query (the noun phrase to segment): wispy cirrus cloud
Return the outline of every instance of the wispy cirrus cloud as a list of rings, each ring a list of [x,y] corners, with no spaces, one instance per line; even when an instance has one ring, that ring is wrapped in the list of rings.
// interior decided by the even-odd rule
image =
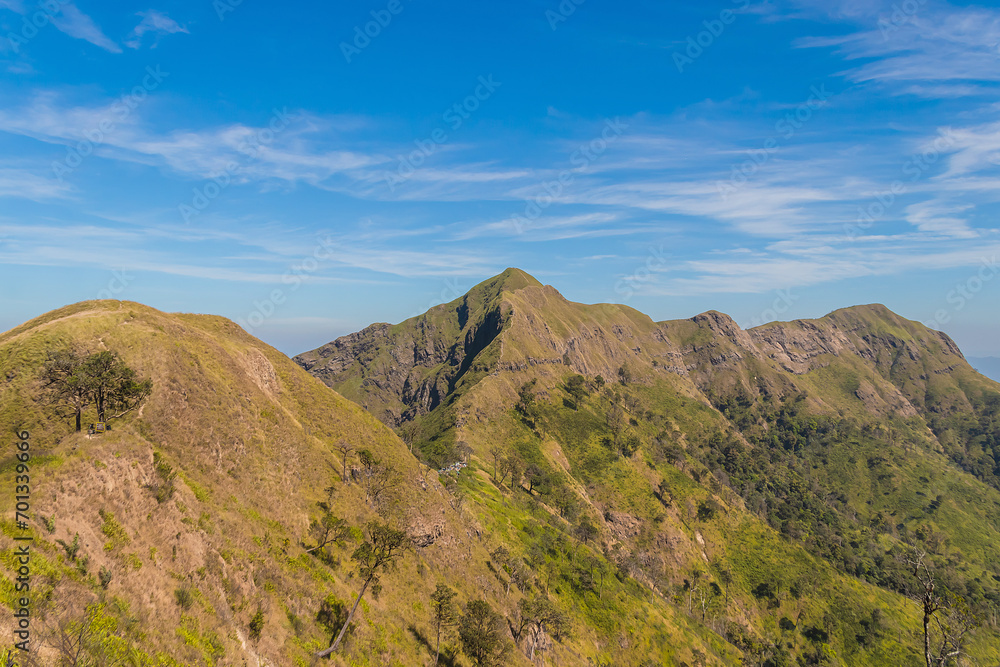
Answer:
[[[0,197],[14,197],[27,199],[35,201],[43,201],[67,198],[71,193],[70,186],[58,182],[44,175],[26,169],[0,166]]]
[[[893,236],[867,237],[861,241],[862,247],[846,248],[842,238],[829,236],[775,243],[757,251],[747,252],[743,249],[720,253],[717,257],[697,259],[683,262],[639,287],[637,291],[649,296],[681,296],[720,293],[763,293],[777,289],[805,287],[855,278],[900,275],[915,271],[943,270],[978,265],[986,258],[994,260],[1000,252],[1000,238],[995,234],[974,246],[955,238],[950,241],[915,234]]]
[[[847,78],[857,83],[876,82],[894,86],[897,92],[933,98],[990,93],[994,84],[1000,81],[1000,10],[977,7],[961,8],[937,2],[912,3],[903,8],[901,3],[875,2],[815,2],[809,0],[804,3],[835,18],[850,21],[861,29],[841,36],[802,38],[797,43],[802,47],[832,47],[847,61],[864,60],[868,61],[844,72]]]
[[[164,13],[156,10],[151,9],[144,12],[138,12],[137,15],[143,19],[135,26],[125,41],[125,45],[133,49],[140,48],[146,35],[153,35],[153,41],[152,48],[155,48],[163,36],[181,33],[188,34],[188,30]]]
[[[289,182],[304,182],[319,186],[334,176],[386,162],[390,158],[337,147],[325,148],[331,135],[337,136],[338,118],[322,118],[301,112],[281,111],[286,128],[276,133],[268,125],[252,126],[240,123],[194,130],[174,130],[161,134],[144,125],[138,114],[127,114],[120,101],[96,106],[68,106],[53,92],[44,91],[37,94],[27,106],[0,110],[0,131],[26,136],[49,144],[72,145],[85,139],[105,122],[114,121],[114,131],[103,134],[101,144],[95,147],[95,153],[105,158],[162,167],[189,178],[208,179],[223,173],[235,162],[241,165],[236,180],[246,183],[271,179]],[[354,124],[354,119],[345,119],[348,126]]]
[[[122,53],[121,47],[106,36],[94,20],[89,16],[85,14],[73,3],[69,2],[61,6],[61,10],[52,16],[52,23],[57,29],[71,37],[84,40],[112,53]]]

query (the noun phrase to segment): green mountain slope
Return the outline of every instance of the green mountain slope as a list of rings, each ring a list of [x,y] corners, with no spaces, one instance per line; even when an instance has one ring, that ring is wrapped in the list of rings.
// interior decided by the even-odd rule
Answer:
[[[1000,494],[998,488],[1000,386],[973,371],[950,339],[877,305],[844,309],[819,320],[772,324],[744,332],[727,316],[712,311],[688,320],[658,323],[626,306],[574,304],[512,269],[470,291],[477,308],[467,308],[467,296],[393,327],[360,332],[295,359],[313,373],[396,428],[435,466],[471,453],[478,476],[459,475],[459,485],[492,517],[544,512],[562,533],[594,544],[617,569],[739,649],[749,664],[919,664],[923,638],[911,599],[916,583],[904,560],[925,551],[940,589],[962,596],[988,621],[974,633],[970,654],[986,659],[1000,652],[995,613],[1000,602]],[[507,531],[510,547],[532,553],[532,539]],[[492,505],[481,482],[485,471],[505,503]]]
[[[30,430],[31,528],[24,532],[14,522],[14,493],[0,497],[0,597],[11,610],[17,606],[18,537],[31,536],[32,658],[17,664],[61,665],[67,651],[83,650],[80,664],[187,665],[424,665],[434,656],[429,597],[439,582],[455,587],[459,607],[482,598],[506,620],[508,641],[518,643],[505,664],[528,665],[529,637],[537,656],[550,664],[667,665],[702,654],[712,664],[733,664],[739,652],[706,627],[611,566],[598,548],[569,536],[543,508],[515,508],[483,471],[461,473],[462,484],[419,463],[397,436],[376,419],[228,320],[212,316],[166,314],[135,303],[103,301],[65,307],[0,335],[0,429],[5,433]],[[52,352],[72,348],[83,352],[114,351],[154,388],[140,409],[112,423],[103,436],[74,432],[72,420],[46,401],[41,372]],[[406,532],[411,547],[396,570],[385,573],[381,595],[368,594],[361,603],[344,647],[323,663],[311,656],[330,644],[340,614],[353,603],[361,582],[351,557],[370,521],[385,522]],[[342,543],[317,549],[317,523],[325,512],[323,503],[350,528]],[[531,631],[521,602],[548,601],[566,623]],[[443,664],[468,665],[453,629],[445,629]],[[496,294],[487,289],[465,302],[471,314],[488,313]],[[17,465],[12,439],[0,464],[5,479],[12,479]],[[380,461],[368,478],[361,449]],[[2,615],[0,631],[10,639],[12,614]],[[385,493],[376,485],[379,470],[391,473]],[[350,446],[346,481],[340,443]],[[469,316],[457,316],[452,332],[464,330]],[[85,407],[84,424],[97,419],[92,405]],[[570,587],[563,575],[589,578]],[[528,535],[536,550],[523,550]]]

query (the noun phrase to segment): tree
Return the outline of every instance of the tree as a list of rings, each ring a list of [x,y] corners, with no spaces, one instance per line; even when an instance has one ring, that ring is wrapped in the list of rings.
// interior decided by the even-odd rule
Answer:
[[[624,364],[618,368],[618,374],[620,382],[623,386],[628,385],[631,380],[633,376],[631,370]]]
[[[398,474],[392,465],[379,459],[368,449],[360,449],[359,458],[362,465],[362,485],[370,502],[377,508],[387,492],[395,488],[398,482]]]
[[[577,374],[570,377],[566,383],[566,388],[568,392],[574,399],[574,403],[578,406],[579,401],[586,395],[586,379],[581,375]]]
[[[517,455],[512,453],[504,457],[500,463],[501,483],[509,474],[510,478],[510,487],[513,492],[516,485],[520,484],[524,471],[524,464]]]
[[[265,623],[265,617],[262,609],[258,609],[256,613],[252,618],[249,624],[249,636],[251,640],[256,641],[260,640]]]
[[[534,387],[538,379],[534,379],[523,384],[518,390],[518,394],[519,400],[515,407],[516,411],[521,414],[524,421],[530,428],[534,429],[536,420],[538,415],[538,410],[535,401]]]
[[[102,351],[91,355],[84,361],[83,370],[89,381],[93,398],[98,410],[98,421],[105,422],[122,417],[138,407],[151,391],[152,384],[150,380],[137,380],[135,371],[128,367],[113,351]],[[108,411],[116,413],[108,417]]]
[[[346,520],[336,516],[326,503],[320,503],[325,510],[323,516],[317,521],[313,521],[310,530],[317,542],[316,546],[306,550],[307,553],[322,549],[331,543],[341,545],[351,532]]]
[[[348,457],[355,449],[355,447],[345,441],[341,440],[334,448],[341,454],[342,460],[342,480],[345,484],[349,481],[347,475],[347,463]]]
[[[908,568],[917,580],[917,591],[910,597],[922,606],[923,616],[924,652],[926,667],[945,667],[953,658],[957,658],[963,651],[965,636],[973,629],[979,625],[979,620],[961,597],[952,593],[947,593],[943,596],[937,592],[936,582],[924,560],[926,556],[926,552],[916,552],[905,560]],[[939,636],[936,651],[932,650],[932,637],[931,622],[932,618],[935,622]]]
[[[622,439],[625,428],[627,422],[625,413],[622,407],[617,403],[613,403],[606,414],[606,423],[613,436],[613,441],[615,450],[620,456]]]
[[[535,487],[543,486],[547,483],[548,476],[542,467],[533,463],[527,466],[524,473],[524,477],[528,484],[528,491],[530,495],[534,491]]]
[[[316,653],[316,657],[325,657],[335,651],[339,645],[361,600],[368,589],[371,588],[373,596],[377,598],[382,589],[381,577],[384,572],[394,567],[409,547],[409,542],[405,532],[373,520],[368,526],[369,538],[355,549],[352,558],[358,565],[358,571],[363,583],[357,598],[342,627],[334,643],[326,650]]]
[[[520,621],[517,633],[519,637],[525,630],[529,630],[531,642],[528,653],[529,660],[533,661],[537,641],[543,632],[548,632],[558,637],[567,631],[569,623],[567,618],[548,598],[540,597],[533,600],[522,598],[519,602]]]
[[[480,667],[497,667],[504,665],[510,650],[504,619],[484,600],[474,600],[468,604],[459,624],[459,636],[465,653]]]
[[[84,357],[75,351],[67,349],[52,353],[42,372],[42,382],[48,393],[49,402],[66,404],[75,416],[76,432],[82,431],[82,413],[93,400],[89,382],[83,367]]]
[[[62,350],[52,354],[43,370],[42,378],[51,402],[69,405],[75,417],[77,431],[82,431],[82,412],[90,405],[96,405],[98,412],[98,421],[105,422],[119,418],[137,408],[151,394],[152,380],[138,380],[135,371],[124,364],[115,352],[103,351],[85,357],[74,350]]]
[[[457,593],[447,585],[439,583],[431,597],[431,601],[433,612],[433,621],[436,633],[436,646],[435,665],[439,663],[441,634],[442,630],[454,624],[456,619],[455,609],[453,601]]]
[[[497,443],[490,445],[489,452],[493,460],[493,477],[494,481],[501,485],[502,481],[498,479],[498,473],[500,469],[500,465],[507,454],[507,449],[503,446]]]
[[[589,516],[583,515],[575,529],[574,534],[585,544],[587,544],[598,535],[599,531],[596,525],[591,520]]]
[[[318,623],[331,633],[331,640],[347,623],[347,630],[344,634],[345,638],[351,636],[354,630],[354,624],[348,624],[348,612],[347,605],[342,601],[332,594],[330,594],[322,601],[316,617]]]
[[[473,450],[469,443],[463,440],[456,443],[456,452],[459,457],[461,457],[464,463],[468,464],[470,455],[472,454]]]

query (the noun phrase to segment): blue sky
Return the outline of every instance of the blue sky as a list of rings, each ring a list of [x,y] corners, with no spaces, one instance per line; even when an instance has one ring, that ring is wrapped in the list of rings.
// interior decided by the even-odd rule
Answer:
[[[659,320],[688,317],[712,308],[731,314],[741,325],[822,315],[841,306],[877,302],[951,334],[970,356],[1000,355],[1000,224],[1000,7],[969,3],[787,0],[684,3],[647,0],[522,0],[506,3],[380,0],[285,8],[254,0],[95,3],[90,0],[0,1],[0,331],[66,303],[111,296],[168,310],[225,314],[286,353],[295,354],[377,321],[400,322],[511,266],[523,268],[577,302],[624,302]]]

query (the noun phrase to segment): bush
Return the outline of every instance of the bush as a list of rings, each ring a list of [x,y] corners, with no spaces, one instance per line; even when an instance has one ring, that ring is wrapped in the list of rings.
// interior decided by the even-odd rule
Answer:
[[[100,584],[102,588],[107,589],[112,579],[112,572],[105,567],[102,567],[99,572],[99,576]]]
[[[264,614],[262,610],[259,609],[250,621],[249,630],[251,640],[256,641],[260,639],[265,622]]]
[[[164,461],[158,452],[154,452],[154,466],[156,474],[159,479],[155,482],[148,485],[147,488],[152,491],[157,502],[161,504],[172,498],[175,492],[175,479],[177,474],[169,464]]]
[[[175,589],[174,594],[176,602],[182,609],[187,610],[193,605],[194,597],[190,589],[186,587],[183,587]]]

